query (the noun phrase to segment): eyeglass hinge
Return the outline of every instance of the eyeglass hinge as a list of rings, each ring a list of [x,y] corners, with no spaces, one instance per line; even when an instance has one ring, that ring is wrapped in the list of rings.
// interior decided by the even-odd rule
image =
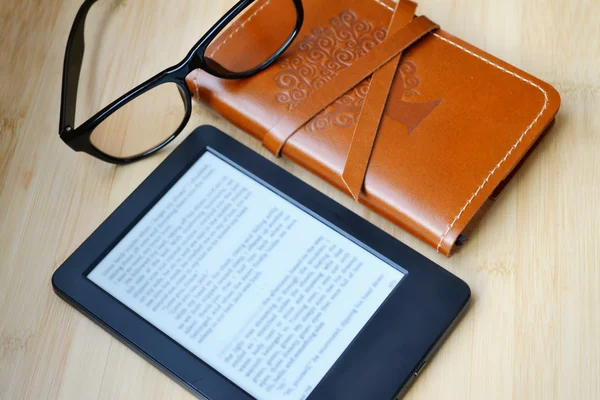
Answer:
[[[60,136],[63,141],[68,144],[72,139],[72,134],[74,131],[73,127],[69,125],[66,125],[62,130],[60,133]]]

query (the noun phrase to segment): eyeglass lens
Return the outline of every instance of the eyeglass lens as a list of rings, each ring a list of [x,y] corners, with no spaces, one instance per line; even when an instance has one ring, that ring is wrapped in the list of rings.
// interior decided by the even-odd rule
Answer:
[[[146,153],[160,145],[172,136],[182,124],[186,114],[186,108],[178,85],[174,83],[164,83],[145,92],[119,108],[95,128],[90,137],[90,141],[96,149],[109,156],[122,159],[130,158]],[[296,8],[293,0],[257,0],[235,17],[208,46],[204,56],[211,58],[230,71],[239,73],[251,70],[261,65],[278,51],[286,42],[295,29],[297,18]]]
[[[258,0],[237,16],[213,41],[206,50],[205,57],[213,59],[231,72],[241,73],[253,69],[262,64],[282,47],[293,32],[297,21],[296,9],[293,0]]]
[[[185,105],[178,85],[174,83],[164,83],[140,95],[118,109],[93,130],[90,138],[92,145],[105,154],[117,158],[129,158],[146,152],[163,143],[176,132],[184,120],[186,112]]]

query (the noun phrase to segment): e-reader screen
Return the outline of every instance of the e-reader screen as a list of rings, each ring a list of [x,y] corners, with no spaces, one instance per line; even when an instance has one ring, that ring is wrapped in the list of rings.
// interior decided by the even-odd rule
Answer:
[[[306,399],[407,273],[392,266],[218,156],[207,150],[188,170],[92,270],[88,278],[130,309],[258,400],[297,400]]]

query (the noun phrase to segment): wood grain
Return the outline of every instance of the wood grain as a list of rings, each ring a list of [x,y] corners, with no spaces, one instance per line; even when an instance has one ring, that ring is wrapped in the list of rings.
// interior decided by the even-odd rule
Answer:
[[[600,73],[600,1],[531,0],[527,1],[423,0],[419,12],[427,15],[449,31],[557,86],[564,102],[557,123],[481,223],[465,250],[447,259],[287,160],[274,161],[464,279],[472,287],[474,298],[472,308],[410,391],[409,399],[600,399]],[[0,399],[70,399],[191,398],[188,393],[55,296],[49,283],[54,270],[156,166],[174,146],[156,157],[127,167],[115,167],[71,151],[57,136],[62,61],[68,32],[81,0],[7,0],[0,2],[0,80],[3,86],[0,98]],[[189,1],[148,0],[144,2],[105,0],[95,4],[86,29],[87,39],[78,115],[80,121],[129,88],[179,60],[208,27],[230,6],[231,0]],[[213,124],[272,160],[259,143],[205,109],[196,106],[186,132],[201,124]]]

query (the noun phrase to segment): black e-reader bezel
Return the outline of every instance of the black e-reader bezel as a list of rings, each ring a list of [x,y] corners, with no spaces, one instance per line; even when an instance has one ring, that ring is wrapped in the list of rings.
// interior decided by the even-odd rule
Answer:
[[[193,393],[214,400],[249,400],[253,397],[89,280],[86,276],[205,152],[210,151],[338,232],[406,274],[397,286],[309,396],[308,400],[354,399],[359,400],[377,400],[392,399],[404,392],[469,303],[471,290],[464,282],[373,225],[279,167],[213,127],[203,126],[194,131],[165,160],[100,226],[55,272],[52,279],[54,290],[58,295]]]

